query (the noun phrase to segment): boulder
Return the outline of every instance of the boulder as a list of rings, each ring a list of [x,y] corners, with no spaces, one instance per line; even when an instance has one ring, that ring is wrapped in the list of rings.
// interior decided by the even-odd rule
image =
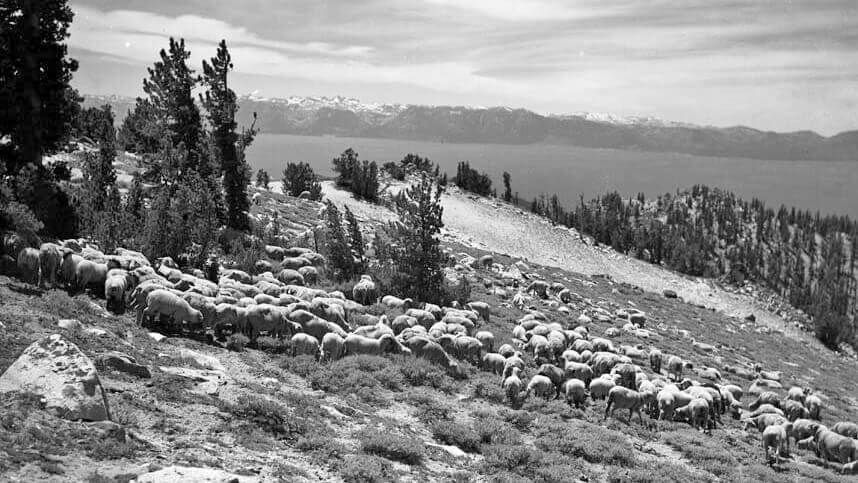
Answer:
[[[201,483],[248,483],[262,481],[257,477],[242,476],[213,468],[199,468],[179,466],[171,466],[156,471],[140,475],[136,481],[139,483],[182,483],[190,481]]]
[[[221,385],[227,384],[227,379],[225,374],[221,371],[196,369],[166,366],[158,367],[162,372],[189,379],[195,383],[195,388],[192,390],[200,394],[213,395],[217,394]]]
[[[101,369],[108,368],[142,378],[151,378],[151,372],[147,366],[138,364],[132,356],[120,352],[113,351],[99,355],[96,359],[96,366]]]
[[[673,290],[669,289],[665,289],[663,292],[663,296],[666,298],[670,298],[675,299],[678,297],[677,293]]]
[[[148,334],[147,335],[157,343],[167,338],[168,337],[164,335],[156,332],[148,332]]]
[[[99,380],[95,365],[75,344],[67,340],[61,334],[53,334],[31,344],[0,378],[0,392],[30,392],[42,396],[45,408],[66,419],[98,421],[110,419],[108,404],[105,392]]]

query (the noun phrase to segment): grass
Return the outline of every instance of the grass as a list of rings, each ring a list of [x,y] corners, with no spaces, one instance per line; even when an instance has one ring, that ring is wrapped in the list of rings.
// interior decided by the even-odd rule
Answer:
[[[632,467],[638,463],[633,448],[626,436],[621,433],[603,428],[580,420],[562,421],[554,420],[547,424],[541,424],[535,430],[535,445],[542,450],[558,452],[567,457],[580,458],[588,462],[615,466]]]
[[[353,454],[346,456],[337,468],[343,480],[349,483],[376,483],[396,481],[395,472],[390,462],[378,456],[361,454]]]
[[[481,436],[471,428],[459,422],[447,420],[442,420],[430,424],[429,428],[434,438],[438,441],[444,444],[456,446],[464,451],[472,453],[479,453],[481,446]]]

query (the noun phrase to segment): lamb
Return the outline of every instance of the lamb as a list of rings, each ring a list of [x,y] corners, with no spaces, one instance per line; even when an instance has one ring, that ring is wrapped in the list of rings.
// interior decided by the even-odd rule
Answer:
[[[522,386],[522,382],[519,376],[521,369],[517,367],[513,367],[509,376],[505,377],[502,383],[502,387],[507,398],[514,407],[517,404],[519,395],[521,392]]]
[[[616,386],[609,391],[604,419],[613,414],[614,410],[619,409],[629,409],[629,416],[627,422],[630,422],[632,414],[636,412],[639,416],[642,425],[643,421],[641,410],[646,404],[646,400],[644,394],[638,392],[621,386]]]
[[[709,423],[710,405],[704,398],[695,398],[685,406],[675,409],[673,419],[676,420],[687,420],[695,430],[705,430],[709,428]]]
[[[537,397],[541,397],[548,401],[555,393],[555,385],[549,378],[540,374],[538,374],[533,376],[527,386],[524,398],[525,399],[533,392]]]
[[[769,448],[774,448],[776,462],[780,464],[781,457],[785,449],[788,456],[789,452],[789,442],[788,435],[792,430],[791,423],[787,422],[780,425],[775,425],[766,427],[762,434],[762,444],[765,455],[765,461],[769,463]]]
[[[143,312],[143,317],[149,317],[155,314],[170,317],[177,323],[187,322],[194,324],[201,324],[203,320],[203,316],[201,312],[193,308],[184,300],[177,295],[165,289],[157,289],[148,294],[146,300],[146,307]]]
[[[573,405],[577,408],[581,408],[586,401],[586,391],[584,382],[582,380],[573,378],[568,380],[563,383],[563,389],[567,403]]]
[[[291,354],[293,357],[297,355],[310,355],[317,359],[320,349],[320,342],[314,337],[305,333],[295,333],[291,339]]]

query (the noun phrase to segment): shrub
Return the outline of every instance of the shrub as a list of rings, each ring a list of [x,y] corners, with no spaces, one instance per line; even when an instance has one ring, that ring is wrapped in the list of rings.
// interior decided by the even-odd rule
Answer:
[[[513,445],[520,444],[521,440],[521,436],[519,432],[509,424],[494,416],[487,415],[475,416],[475,421],[473,426],[482,443],[487,444],[504,444]]]
[[[448,420],[441,420],[430,425],[430,429],[435,439],[445,444],[456,446],[467,452],[476,453],[480,451],[481,438],[474,430],[457,422]]]
[[[496,444],[482,447],[482,453],[484,456],[484,466],[487,473],[493,473],[500,470],[513,471],[522,475],[526,475],[530,473],[543,462],[540,452],[523,445]]]
[[[347,455],[339,466],[340,476],[347,482],[372,483],[394,481],[395,477],[392,466],[389,462],[379,457],[371,455],[356,454],[354,455]]]
[[[720,478],[730,480],[735,479],[735,472],[740,463],[732,456],[724,452],[722,444],[718,441],[706,436],[701,435],[695,432],[683,431],[671,431],[660,434],[660,439],[665,443],[673,447],[691,461],[695,467],[711,473]]]
[[[269,336],[263,336],[256,339],[256,347],[260,350],[269,353],[276,354],[280,354],[288,352],[291,344],[286,340],[274,338]]]
[[[634,450],[632,446],[623,434],[581,421],[574,420],[569,422],[539,426],[535,441],[536,447],[546,451],[555,451],[568,456],[582,458],[589,462],[631,467],[635,464]]]
[[[443,369],[427,360],[422,358],[407,356],[397,356],[393,358],[393,362],[407,383],[413,386],[428,386],[449,393],[453,388],[451,380]]]
[[[135,445],[130,442],[123,442],[107,439],[97,439],[92,445],[87,453],[89,457],[97,461],[127,458],[133,457],[136,451]]]
[[[285,358],[280,365],[281,368],[299,376],[305,378],[320,371],[324,372],[322,367],[313,356],[305,355],[300,355],[298,356]]]
[[[510,423],[516,428],[521,431],[527,432],[536,418],[535,415],[523,410],[509,410],[505,409],[500,414],[506,422]]]
[[[416,412],[415,416],[425,423],[450,419],[452,412],[452,408],[444,403],[438,401],[438,399],[430,395],[423,393],[414,393],[409,396],[408,403],[415,407]]]
[[[289,162],[286,167],[283,173],[282,184],[282,193],[297,197],[303,192],[306,191],[310,193],[310,200],[319,200],[322,198],[321,187],[316,175],[310,165],[304,162],[295,163]]]
[[[382,167],[391,177],[397,180],[402,181],[405,179],[406,173],[405,169],[397,163],[392,161],[385,163]]]
[[[364,430],[358,436],[363,451],[372,454],[411,465],[420,464],[424,456],[424,452],[422,444],[416,442],[414,438],[409,438],[393,432],[387,431],[382,431]]]
[[[710,479],[699,476],[691,472],[682,465],[671,462],[661,461],[657,463],[652,462],[640,463],[633,468],[623,467],[611,467],[608,472],[607,480],[612,483],[658,483],[670,481],[692,483],[710,481]]]
[[[299,436],[308,432],[310,425],[306,419],[289,413],[288,409],[277,402],[264,398],[255,396],[241,395],[235,404],[219,400],[218,404],[220,410],[231,414],[240,420],[252,423],[264,431],[272,434],[277,437],[289,440],[296,440]]]
[[[242,352],[247,344],[250,342],[249,338],[242,334],[238,333],[229,336],[227,340],[226,347],[229,350],[237,352]]]

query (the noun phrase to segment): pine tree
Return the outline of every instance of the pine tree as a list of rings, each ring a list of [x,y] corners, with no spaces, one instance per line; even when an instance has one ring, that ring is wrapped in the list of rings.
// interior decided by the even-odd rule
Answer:
[[[160,117],[161,114],[148,99],[137,97],[135,106],[131,109],[123,120],[118,133],[118,139],[119,147],[123,150],[139,154],[154,154],[158,152],[161,146],[162,140],[166,134],[166,129]]]
[[[18,169],[29,163],[40,166],[43,153],[54,151],[67,139],[80,98],[70,86],[71,79],[78,66],[77,61],[67,57],[67,45],[63,43],[68,36],[73,13],[66,0],[6,0],[0,4],[0,87],[0,137],[10,135],[11,145],[0,154],[0,159],[9,173],[17,173]]]
[[[321,185],[317,177],[309,163],[301,162],[297,163],[289,162],[284,170],[282,178],[282,193],[296,197],[305,191],[310,192],[310,200],[320,200],[322,196],[321,193]]]
[[[512,200],[511,181],[511,176],[508,172],[504,171],[502,176],[503,176],[504,191],[503,195],[503,199],[505,202],[509,202]]]
[[[245,176],[246,166],[240,162],[237,150],[238,137],[235,116],[237,111],[236,96],[228,84],[228,75],[233,66],[225,41],[223,39],[218,46],[216,57],[211,58],[210,64],[204,60],[202,81],[208,90],[200,95],[201,103],[206,109],[211,132],[215,158],[222,174],[226,208],[226,225],[234,230],[245,231],[249,229],[249,220],[247,216],[250,204],[247,194],[247,185],[249,181]]]
[[[348,233],[350,246],[355,265],[352,269],[352,275],[359,275],[364,273],[366,268],[365,245],[358,221],[353,213],[346,204],[344,214],[345,220],[348,225]]]
[[[337,158],[332,159],[333,169],[337,174],[336,182],[337,186],[351,188],[355,175],[355,171],[357,170],[359,161],[358,158],[358,153],[351,148],[348,148]]]
[[[263,188],[267,190],[269,189],[270,178],[267,172],[263,169],[259,169],[256,174],[256,187]]]
[[[327,241],[326,245],[327,251],[326,255],[334,273],[334,278],[340,281],[350,278],[354,270],[353,258],[350,249],[346,233],[342,225],[342,221],[340,213],[336,206],[328,199],[325,204],[325,212]]]
[[[443,296],[443,255],[440,249],[439,233],[443,226],[442,215],[441,196],[443,189],[433,181],[431,177],[423,175],[420,182],[399,193],[394,199],[394,205],[398,218],[398,222],[391,223],[387,229],[396,251],[394,261],[397,271],[394,282],[402,295],[425,301],[440,302]]]
[[[192,92],[199,80],[187,64],[190,52],[185,49],[184,38],[177,41],[171,37],[169,41],[169,52],[162,49],[159,54],[161,60],[154,63],[153,67],[148,68],[149,79],[144,79],[144,91],[148,96],[159,120],[164,123],[172,146],[177,147],[183,146],[187,153],[179,166],[175,166],[176,174],[180,176],[191,170],[196,170],[204,177],[212,172],[202,153],[201,136],[202,129],[200,112],[194,101]]]

